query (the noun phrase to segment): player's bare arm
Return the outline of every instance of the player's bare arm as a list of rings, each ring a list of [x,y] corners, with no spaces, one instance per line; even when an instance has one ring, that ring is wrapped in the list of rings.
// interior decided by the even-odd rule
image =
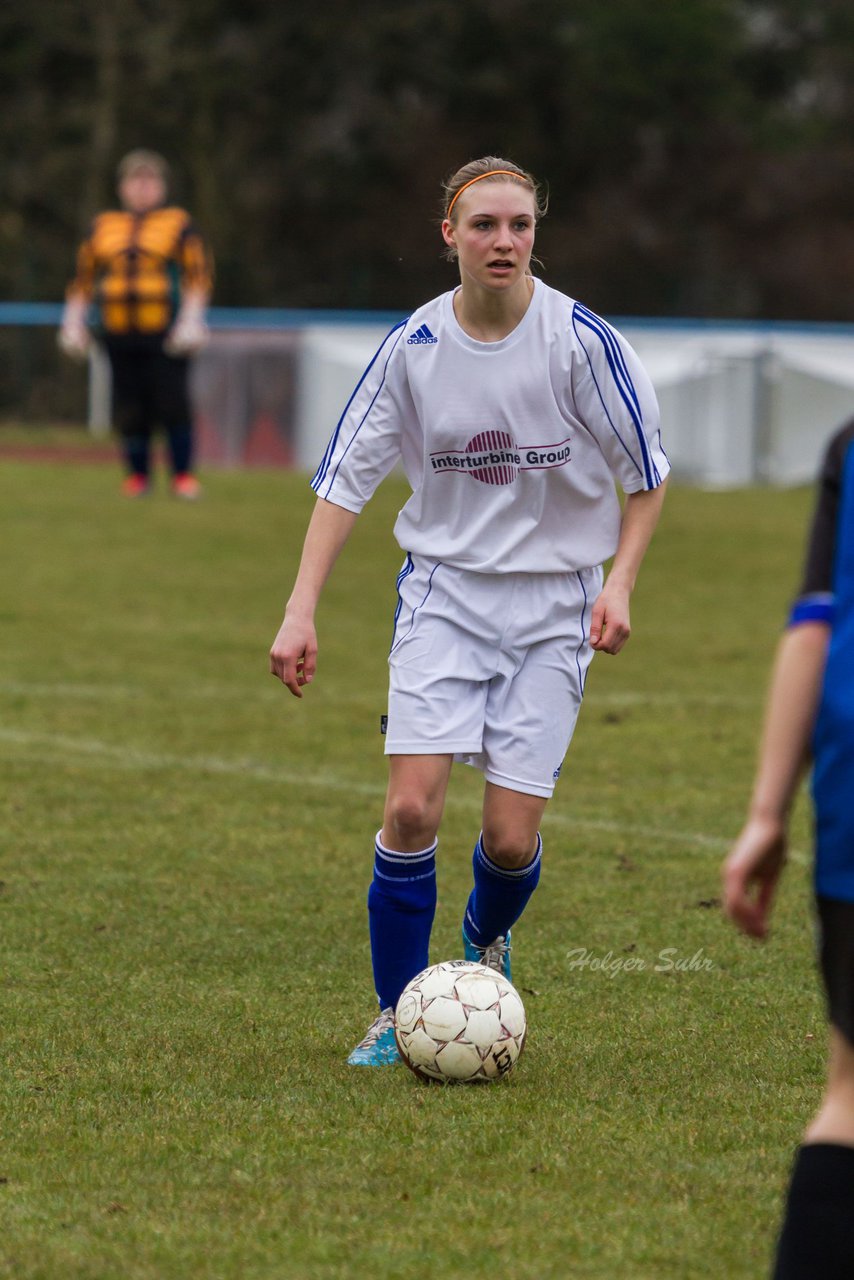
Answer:
[[[302,688],[312,681],[316,672],[318,646],[314,618],[321,591],[357,519],[357,514],[322,499],[318,499],[308,527],[298,572],[292,593],[286,607],[284,618],[270,651],[270,673],[280,679],[295,697],[302,697]]]
[[[660,517],[667,481],[655,488],[627,495],[621,526],[618,545],[608,577],[594,605],[591,620],[591,645],[593,649],[614,655],[622,649],[630,635],[630,598],[645,554]]]
[[[788,820],[791,806],[808,761],[809,747],[818,706],[830,631],[824,622],[805,622],[787,631],[780,642],[770,687],[755,782],[748,819],[723,867],[724,910],[744,933],[759,939],[766,937],[773,899],[786,858]]]

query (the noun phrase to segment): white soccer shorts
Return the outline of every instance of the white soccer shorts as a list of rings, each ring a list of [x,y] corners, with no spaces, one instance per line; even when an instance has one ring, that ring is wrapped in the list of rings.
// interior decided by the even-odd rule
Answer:
[[[482,574],[408,555],[398,579],[398,603],[389,660],[390,682],[385,754],[453,754],[457,760],[480,768],[488,781],[515,791],[550,798],[573,733],[593,652],[589,642],[590,616],[603,579],[600,566],[575,572]]]

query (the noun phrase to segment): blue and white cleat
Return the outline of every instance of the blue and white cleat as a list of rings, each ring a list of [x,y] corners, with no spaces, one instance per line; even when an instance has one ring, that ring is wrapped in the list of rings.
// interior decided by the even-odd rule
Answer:
[[[506,936],[500,935],[488,946],[480,947],[470,940],[463,926],[462,934],[464,949],[464,958],[469,961],[487,966],[502,974],[508,981],[512,981],[510,957],[511,943],[511,933],[509,929]]]
[[[371,1025],[362,1041],[353,1049],[347,1060],[349,1065],[370,1066],[381,1066],[394,1064],[401,1061],[395,1038],[394,1027],[394,1011],[389,1007],[382,1011]]]

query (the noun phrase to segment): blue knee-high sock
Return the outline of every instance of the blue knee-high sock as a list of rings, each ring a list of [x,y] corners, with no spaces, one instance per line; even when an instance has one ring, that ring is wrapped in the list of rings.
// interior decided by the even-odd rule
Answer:
[[[426,850],[410,854],[388,850],[381,844],[378,833],[375,848],[374,875],[368,894],[369,924],[374,981],[381,1008],[395,1007],[403,989],[411,979],[428,965],[429,943],[437,898],[435,857],[437,841]]]
[[[464,928],[469,939],[478,946],[487,946],[500,936],[505,936],[522,914],[539,881],[542,849],[542,840],[538,833],[536,853],[528,866],[513,870],[502,868],[492,862],[484,851],[481,835],[475,847],[473,858],[474,886],[469,898],[465,915]]]

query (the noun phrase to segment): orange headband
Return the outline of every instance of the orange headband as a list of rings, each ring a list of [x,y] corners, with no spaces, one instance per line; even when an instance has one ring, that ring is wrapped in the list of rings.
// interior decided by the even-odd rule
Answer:
[[[481,180],[491,176],[504,175],[512,177],[526,184],[527,186],[527,180],[524,175],[514,171],[500,169],[486,172],[471,179],[461,186],[454,195],[448,207],[447,216],[449,220],[455,203],[458,198],[468,187]]]

